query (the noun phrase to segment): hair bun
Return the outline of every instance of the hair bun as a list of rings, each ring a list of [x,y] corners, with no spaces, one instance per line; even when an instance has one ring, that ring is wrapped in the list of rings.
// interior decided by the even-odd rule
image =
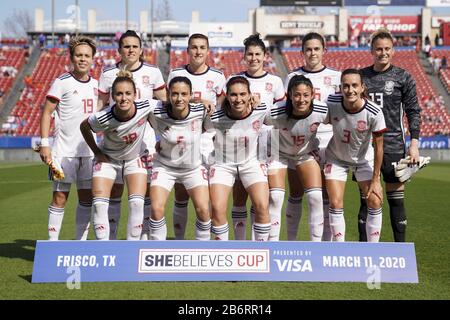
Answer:
[[[119,69],[121,70],[117,73],[117,77],[124,77],[128,78],[133,79],[133,77],[132,73],[128,70],[124,69]]]

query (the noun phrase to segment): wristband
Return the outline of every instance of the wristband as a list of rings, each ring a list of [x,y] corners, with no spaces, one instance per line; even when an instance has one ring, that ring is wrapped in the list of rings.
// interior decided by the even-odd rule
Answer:
[[[48,147],[50,146],[49,142],[49,138],[41,138],[40,144],[41,142],[41,147]]]

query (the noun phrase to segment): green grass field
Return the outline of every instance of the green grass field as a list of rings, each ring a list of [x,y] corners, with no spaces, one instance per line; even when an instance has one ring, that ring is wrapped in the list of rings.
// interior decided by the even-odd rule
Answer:
[[[408,216],[408,241],[415,243],[419,277],[419,284],[381,284],[381,289],[369,290],[365,283],[238,282],[131,282],[109,283],[82,283],[80,290],[69,290],[65,283],[51,284],[32,284],[31,279],[36,239],[47,239],[47,208],[51,195],[51,185],[46,179],[46,166],[39,164],[2,163],[0,167],[0,267],[0,300],[9,299],[145,299],[175,299],[211,299],[234,300],[259,299],[263,300],[276,299],[387,299],[450,299],[450,201],[450,164],[432,164],[419,173],[407,186],[406,201]],[[356,183],[348,183],[345,201],[347,228],[346,240],[357,241],[357,212],[359,205]],[[73,192],[68,204],[60,239],[72,239],[75,232],[74,222],[75,192]],[[382,241],[391,242],[392,237],[387,206],[385,205],[383,222]],[[307,220],[305,214],[302,219],[299,240],[308,240]],[[194,233],[192,207],[190,207],[190,221],[186,237],[192,239]],[[119,238],[125,238],[126,217],[122,219]],[[168,202],[167,212],[171,211],[172,201]],[[282,239],[286,239],[286,231],[282,228]],[[171,226],[171,216],[167,214],[168,225]],[[123,201],[123,212],[126,212],[126,201]],[[173,232],[169,226],[169,237],[173,237]]]

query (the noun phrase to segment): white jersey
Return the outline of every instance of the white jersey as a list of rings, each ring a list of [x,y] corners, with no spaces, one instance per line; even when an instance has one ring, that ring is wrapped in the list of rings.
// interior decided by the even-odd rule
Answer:
[[[153,99],[153,92],[165,88],[165,83],[161,71],[156,66],[145,63],[141,63],[140,67],[134,70],[130,70],[133,76],[133,80],[136,86],[136,100]],[[118,72],[121,70],[119,64],[113,67],[106,68],[100,76],[99,85],[99,92],[106,94],[110,94],[110,98],[109,103],[110,105],[114,104],[111,91],[113,82],[117,77]]]
[[[177,76],[181,76],[186,77],[190,80],[192,84],[192,88],[193,96],[195,102],[200,102],[201,99],[210,101],[215,104],[217,103],[217,98],[223,94],[226,81],[224,76],[222,72],[214,68],[208,67],[206,71],[200,74],[191,73],[188,69],[186,64],[185,66],[171,70],[171,71],[168,77],[167,83],[170,83],[170,80]]]
[[[116,118],[114,113],[115,105],[107,107],[101,111],[91,115],[88,119],[89,124],[93,132],[104,132],[104,138],[103,143],[100,148],[107,155],[114,160],[124,161],[136,159],[141,153],[141,146],[144,135],[147,134],[146,129],[146,125],[149,113],[157,106],[161,106],[162,102],[157,100],[143,100],[135,102],[136,112],[132,118],[126,121],[122,121]]]
[[[330,95],[327,102],[328,110],[327,122],[331,124],[333,129],[333,135],[326,149],[326,158],[332,160],[336,160],[346,165],[360,165],[374,160],[373,149],[371,142],[372,134],[386,132],[386,127],[383,113],[380,107],[371,101],[366,100],[362,109],[355,113],[350,113],[344,108],[342,95]]]
[[[55,110],[55,119],[54,142],[52,148],[53,155],[57,157],[89,157],[94,155],[86,143],[79,129],[80,123],[87,117],[95,111],[97,105],[98,95],[98,81],[91,77],[86,81],[77,80],[71,73],[65,73],[54,80],[46,96],[59,100]]]
[[[203,121],[206,116],[206,110],[203,104],[189,104],[189,114],[183,119],[176,119],[172,117],[166,105],[160,105],[149,115],[149,119],[152,126],[160,136],[160,144],[155,159],[168,167],[177,168],[190,169],[198,167],[202,162],[200,150],[200,140],[203,128]]]
[[[252,94],[258,96],[261,102],[269,106],[276,102],[281,101],[285,98],[285,92],[283,84],[281,78],[277,76],[267,72],[264,75],[257,77],[250,76],[247,72],[241,72],[241,73],[230,76],[227,81],[236,76],[242,76],[249,80],[250,86],[250,90]]]
[[[287,76],[285,83],[285,87],[286,93],[290,79],[295,75],[303,75],[307,78],[311,80],[314,88],[314,100],[319,101],[326,102],[329,95],[332,95],[340,92],[341,72],[330,68],[324,67],[320,71],[311,72],[304,69],[304,67],[301,67],[290,72]],[[323,133],[332,133],[332,126],[323,124],[319,126],[318,133],[320,136]]]
[[[205,121],[205,129],[215,133],[214,145],[215,155],[215,163],[231,165],[238,165],[247,163],[249,161],[258,159],[258,138],[264,121],[268,112],[267,105],[263,104],[252,110],[248,116],[243,119],[234,119],[227,116],[223,110],[217,110],[211,117],[207,117]]]
[[[293,115],[288,115],[285,101],[277,103],[271,110],[270,115],[266,120],[267,124],[273,125],[276,131],[272,130],[272,144],[277,132],[278,134],[279,153],[280,157],[290,160],[299,160],[302,156],[318,149],[319,141],[316,136],[317,130],[320,124],[325,122],[328,111],[327,104],[314,100],[312,110],[306,115],[301,117],[297,117]]]
[[[165,88],[166,85],[161,72],[157,66],[152,65],[145,63],[141,63],[140,67],[134,70],[131,70],[133,76],[133,80],[136,86],[136,100],[153,99],[153,92]],[[115,67],[106,68],[100,76],[99,85],[99,92],[110,95],[109,106],[114,104],[111,91],[112,85],[117,76],[117,75],[120,70],[120,64],[118,63]],[[154,131],[149,124],[147,124],[146,133],[144,140],[145,145],[149,150],[151,154],[154,153],[154,148],[156,141]]]

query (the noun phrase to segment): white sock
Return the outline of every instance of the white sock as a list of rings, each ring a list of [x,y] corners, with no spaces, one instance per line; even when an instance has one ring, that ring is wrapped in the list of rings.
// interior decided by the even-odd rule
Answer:
[[[140,195],[130,194],[128,198],[129,213],[127,227],[127,240],[140,240],[141,232],[142,234],[144,211],[144,197]]]
[[[118,231],[120,218],[121,214],[121,198],[113,198],[109,200],[109,202],[108,215],[110,232],[109,239],[112,240],[116,240],[117,238]]]
[[[64,208],[60,208],[49,205],[48,210],[48,231],[49,239],[47,240],[55,241],[59,239],[59,236],[61,228],[64,215]]]
[[[285,190],[280,188],[270,188],[269,193],[269,213],[271,222],[271,226],[269,236],[269,241],[279,241],[280,236],[281,218],[281,214],[284,198]]]
[[[151,206],[151,202],[150,198],[145,197],[144,208],[144,213],[143,226],[140,240],[147,240],[149,239],[150,227]]]
[[[225,241],[229,240],[229,227],[227,222],[226,224],[219,226],[214,226],[213,224],[211,231],[214,237],[214,240],[220,240]]]
[[[175,238],[177,240],[183,240],[185,236],[185,232],[187,223],[188,213],[188,201],[176,201],[175,199],[174,203],[173,212],[173,222]]]
[[[285,211],[287,231],[287,235],[288,241],[293,241],[297,240],[298,230],[302,214],[302,197],[295,197],[289,196]]]
[[[376,209],[370,208],[369,206],[368,210],[368,214],[366,224],[367,243],[368,242],[379,242],[380,237],[381,233],[382,221],[382,208]]]
[[[329,214],[329,199],[327,198],[323,198],[323,209],[324,217],[323,232],[322,241],[332,241],[332,234],[330,225]]]
[[[267,224],[259,223],[255,223],[253,226],[254,231],[255,235],[255,241],[269,241],[269,236],[271,228],[271,223],[265,223]]]
[[[330,225],[331,231],[333,235],[333,241],[340,242],[344,242],[345,240],[345,227],[344,210],[343,208],[339,209],[334,209],[330,207],[329,210],[329,215]]]
[[[90,224],[91,217],[92,203],[88,202],[83,202],[79,201],[79,202],[76,209],[76,240],[87,240]]]
[[[255,213],[253,205],[252,205],[250,209],[250,213],[251,227],[252,225],[251,230],[251,240],[254,241],[255,241],[255,232],[253,227],[255,222]]]
[[[232,211],[232,219],[233,223],[234,235],[235,240],[246,240],[246,228],[247,214],[247,210],[246,206],[233,206]]]
[[[110,225],[108,220],[108,216],[109,198],[93,198],[92,210],[92,214],[95,234],[97,240],[109,240],[110,230]]]
[[[305,190],[308,203],[309,219],[310,239],[311,241],[320,242],[322,239],[323,229],[323,225],[324,217],[323,213],[322,188],[313,188]]]
[[[167,227],[165,217],[164,217],[160,220],[156,221],[152,219],[150,219],[150,240],[166,240],[167,236]]]
[[[205,240],[210,240],[211,236],[211,220],[210,218],[207,222],[203,222],[197,219],[196,222],[196,240],[202,240],[207,241]]]

